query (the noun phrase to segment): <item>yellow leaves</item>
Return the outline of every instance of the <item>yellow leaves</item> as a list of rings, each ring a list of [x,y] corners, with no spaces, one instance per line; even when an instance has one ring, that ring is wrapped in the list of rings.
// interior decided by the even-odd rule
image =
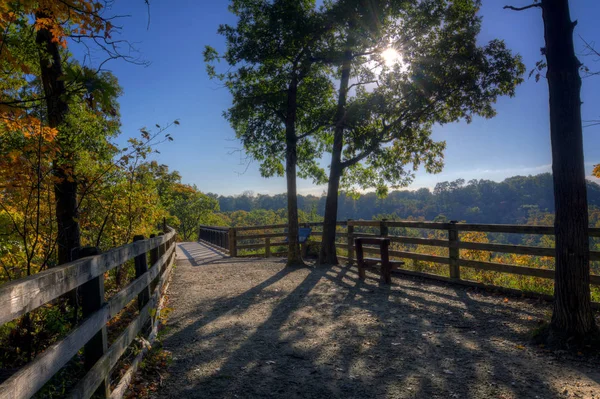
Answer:
[[[600,164],[596,164],[598,165],[595,165],[593,170],[592,173],[593,176],[596,177],[600,178]]]

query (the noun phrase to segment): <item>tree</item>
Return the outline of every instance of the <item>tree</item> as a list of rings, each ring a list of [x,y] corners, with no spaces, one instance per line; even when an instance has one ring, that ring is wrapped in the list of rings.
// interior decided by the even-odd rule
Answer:
[[[172,214],[178,218],[179,222],[178,230],[184,241],[190,241],[197,230],[199,223],[208,215],[218,210],[218,201],[198,191],[197,187],[178,183],[173,188],[172,194],[173,200],[170,210]]]
[[[591,306],[590,287],[589,244],[588,228],[589,222],[584,162],[580,91],[581,87],[580,63],[576,56],[573,41],[573,31],[577,23],[571,20],[568,0],[543,0],[524,7],[505,6],[518,11],[541,7],[544,26],[545,47],[541,50],[546,59],[547,77],[549,90],[550,130],[552,154],[552,173],[554,186],[556,251],[554,299],[552,319],[544,337],[549,343],[557,345],[581,345],[593,339],[598,339],[598,331]]]
[[[500,95],[513,95],[524,71],[520,58],[511,54],[502,41],[493,40],[483,47],[476,44],[481,22],[477,14],[480,4],[478,0],[455,2],[437,1],[413,2],[387,1],[373,7],[360,1],[347,0],[336,3],[332,11],[338,20],[339,30],[333,45],[342,56],[337,58],[340,78],[338,99],[333,126],[332,152],[320,259],[321,263],[337,263],[335,248],[335,231],[340,183],[347,189],[376,188],[379,195],[387,195],[387,185],[398,187],[410,183],[414,172],[422,163],[428,172],[439,172],[443,166],[442,159],[445,143],[433,141],[430,136],[433,125],[450,123],[462,119],[469,121],[476,115],[488,118],[495,116],[493,104]],[[350,96],[350,88],[355,88],[355,94]]]
[[[285,174],[287,183],[288,223],[288,265],[302,264],[298,239],[298,214],[296,180],[298,166],[301,177],[314,176],[322,180],[315,160],[322,148],[317,141],[311,140],[321,128],[324,116],[331,110],[329,100],[333,89],[323,66],[315,58],[322,34],[328,31],[328,27],[316,11],[314,0],[282,0],[266,1],[234,0],[229,10],[238,17],[237,26],[222,25],[218,30],[226,39],[227,49],[222,57],[212,48],[207,46],[204,55],[209,75],[222,80],[233,96],[233,105],[225,114],[244,146],[244,150],[260,163],[261,174],[266,177]],[[225,73],[218,74],[213,63],[223,58],[233,69]]]
[[[6,81],[12,85],[2,86],[0,94],[0,118],[6,124],[7,130],[27,129],[27,125],[35,125],[42,121],[45,126],[56,131],[55,139],[57,146],[56,156],[53,162],[55,209],[58,231],[58,265],[70,261],[73,249],[81,245],[77,192],[78,182],[75,173],[77,154],[72,145],[76,140],[66,132],[74,129],[69,129],[68,117],[72,101],[84,90],[90,105],[110,99],[114,94],[108,86],[102,84],[101,69],[103,61],[96,71],[88,67],[72,67],[67,50],[67,37],[74,42],[89,41],[98,46],[107,56],[107,60],[122,58],[132,62],[138,62],[130,56],[121,54],[119,44],[125,41],[111,39],[111,33],[118,28],[113,25],[113,19],[103,16],[104,2],[91,0],[33,1],[28,0],[18,1],[1,0],[0,5],[0,27],[4,33],[0,40],[1,60]],[[41,105],[45,107],[44,111],[32,118],[28,111]],[[38,77],[32,83],[31,75]],[[85,45],[89,53],[91,46]]]

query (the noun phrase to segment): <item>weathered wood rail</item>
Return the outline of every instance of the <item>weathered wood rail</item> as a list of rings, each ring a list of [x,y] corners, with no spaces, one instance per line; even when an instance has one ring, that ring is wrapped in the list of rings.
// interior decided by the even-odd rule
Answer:
[[[165,233],[148,239],[138,236],[133,243],[99,254],[95,248],[82,248],[78,260],[0,286],[0,324],[5,324],[78,288],[81,297],[84,320],[63,339],[51,346],[11,376],[0,385],[0,399],[30,398],[83,348],[84,364],[87,373],[67,396],[73,398],[88,398],[94,395],[113,398],[122,397],[140,359],[136,359],[111,393],[108,381],[111,371],[130,345],[150,320],[151,330],[147,340],[152,341],[156,335],[162,300],[172,268],[175,252],[175,230],[169,227]],[[133,259],[135,263],[136,279],[105,302],[104,273]],[[109,347],[107,341],[106,324],[136,297],[139,313]],[[148,255],[151,259],[148,268]]]
[[[448,223],[412,221],[356,221],[338,222],[337,247],[345,252],[346,256],[337,256],[349,264],[355,264],[355,239],[361,237],[387,237],[393,243],[411,244],[444,248],[448,248],[448,256],[431,255],[408,251],[389,250],[390,257],[443,264],[448,266],[449,280],[461,281],[461,268],[466,268],[550,279],[554,279],[554,270],[492,262],[465,259],[461,257],[461,250],[471,250],[501,253],[548,257],[555,257],[554,249],[549,247],[469,242],[460,240],[461,233],[474,232],[537,235],[554,235],[554,228],[549,226],[511,225],[492,224]],[[273,238],[284,238],[287,234],[282,230],[288,228],[286,224],[230,228],[203,226],[200,233],[202,238],[202,229],[218,229],[227,239],[221,247],[229,252],[231,256],[285,256],[287,252],[273,252],[271,248],[287,245],[283,240],[272,242]],[[447,238],[440,239],[412,237],[400,235],[394,236],[389,234],[390,229],[406,228],[444,231]],[[368,254],[380,255],[380,249],[366,246],[362,250]],[[441,276],[428,273],[403,270],[410,274],[437,278]],[[261,249],[265,252],[243,255],[239,255],[240,250]],[[600,261],[600,251],[590,251],[590,261]],[[600,228],[589,228],[589,237],[600,237]],[[600,286],[600,275],[592,274],[590,280],[591,284]],[[321,227],[323,223],[304,223],[300,227]],[[320,237],[322,233],[314,230],[311,237]],[[357,231],[357,229],[370,231]]]

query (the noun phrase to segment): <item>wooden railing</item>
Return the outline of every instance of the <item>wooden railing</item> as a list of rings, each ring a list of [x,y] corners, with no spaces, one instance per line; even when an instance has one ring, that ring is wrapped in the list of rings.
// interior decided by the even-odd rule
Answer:
[[[78,260],[0,286],[0,326],[77,289],[81,299],[84,320],[63,339],[49,347],[42,353],[3,382],[0,386],[0,398],[29,398],[37,392],[66,364],[83,348],[84,366],[87,372],[67,396],[74,398],[89,398],[95,393],[100,396],[114,398],[122,397],[138,365],[145,349],[136,358],[111,393],[108,381],[111,371],[145,325],[152,321],[148,342],[156,337],[162,302],[175,255],[175,230],[168,228],[164,234],[148,239],[138,236],[133,243],[99,254],[95,248],[84,248],[80,251]],[[105,302],[104,274],[132,259],[135,263],[136,279]],[[107,323],[136,298],[139,313],[116,339],[108,346],[106,330]],[[150,267],[148,267],[148,254],[150,258]]]
[[[277,224],[273,225],[254,226],[230,228],[210,226],[200,226],[199,233],[199,240],[221,248],[229,252],[230,256],[236,257],[251,256],[263,256],[267,257],[276,256],[283,256],[287,255],[287,244],[286,240],[288,224]],[[301,223],[299,227],[309,227],[313,228],[311,235],[312,238],[321,237],[323,223]],[[264,249],[265,252],[245,254],[243,252],[249,250]],[[308,243],[301,244],[302,252],[306,254]],[[339,222],[337,227],[345,227],[348,222]]]
[[[435,247],[448,248],[448,256],[437,256],[407,251],[389,250],[389,256],[397,258],[439,263],[448,265],[448,276],[454,280],[461,280],[461,268],[466,268],[550,279],[554,279],[554,270],[513,265],[486,261],[470,260],[461,258],[460,253],[461,249],[490,252],[549,257],[555,257],[555,248],[545,247],[502,244],[470,242],[460,241],[460,233],[473,232],[545,235],[554,235],[554,227],[542,226],[484,224],[421,222],[403,221],[348,221],[348,227],[346,248],[348,257],[340,257],[354,264],[354,238],[371,236],[375,235],[389,238],[392,243],[413,244]],[[388,234],[390,228],[410,228],[434,230],[442,230],[446,232],[447,239],[434,239],[403,236],[392,236]],[[378,234],[354,233],[355,227],[369,227],[378,229]],[[590,251],[590,261],[600,261],[600,251]],[[600,228],[589,228],[589,237],[600,237]],[[591,284],[600,285],[600,275],[591,275]],[[365,247],[364,252],[378,255],[380,249]]]
[[[201,225],[199,228],[199,235],[198,233],[199,240],[213,245],[219,247],[224,250],[229,250],[230,242],[230,236],[229,236],[231,229],[226,227],[209,226]]]
[[[554,248],[547,247],[460,241],[460,233],[475,232],[538,235],[554,235],[554,228],[549,226],[508,225],[492,224],[447,223],[408,221],[350,221],[338,223],[336,235],[336,246],[347,254],[337,256],[349,264],[356,264],[354,238],[376,236],[389,238],[392,243],[413,244],[447,249],[448,256],[431,255],[403,250],[389,249],[390,257],[443,264],[448,266],[447,274],[452,281],[461,281],[461,268],[468,268],[483,271],[489,271],[550,279],[554,279],[554,270],[486,261],[472,260],[461,257],[461,250],[473,250],[494,253],[515,254],[548,257],[555,257]],[[204,237],[209,235],[212,243],[228,250],[231,256],[285,256],[287,251],[273,251],[273,247],[281,247],[288,245],[282,240],[287,236],[285,224],[229,228],[216,228],[204,225],[200,231],[206,230]],[[423,238],[389,234],[390,229],[400,228],[421,229],[443,231],[446,238]],[[320,237],[322,223],[304,223],[300,227],[313,227],[312,237]],[[600,251],[590,251],[590,261],[600,261]],[[589,228],[589,237],[600,237],[600,228]],[[364,247],[364,253],[379,255],[379,249],[372,247]],[[600,286],[600,275],[591,274],[591,284]],[[414,274],[436,277],[440,276],[420,272]],[[240,252],[254,250],[246,255]],[[262,249],[265,251],[255,252]],[[414,271],[405,270],[410,273]]]

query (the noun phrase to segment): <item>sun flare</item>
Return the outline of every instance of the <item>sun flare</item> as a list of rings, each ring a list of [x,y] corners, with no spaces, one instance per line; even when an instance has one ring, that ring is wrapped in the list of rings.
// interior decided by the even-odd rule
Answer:
[[[401,55],[393,48],[388,48],[381,53],[381,55],[387,67],[394,65],[396,63],[401,62]]]

